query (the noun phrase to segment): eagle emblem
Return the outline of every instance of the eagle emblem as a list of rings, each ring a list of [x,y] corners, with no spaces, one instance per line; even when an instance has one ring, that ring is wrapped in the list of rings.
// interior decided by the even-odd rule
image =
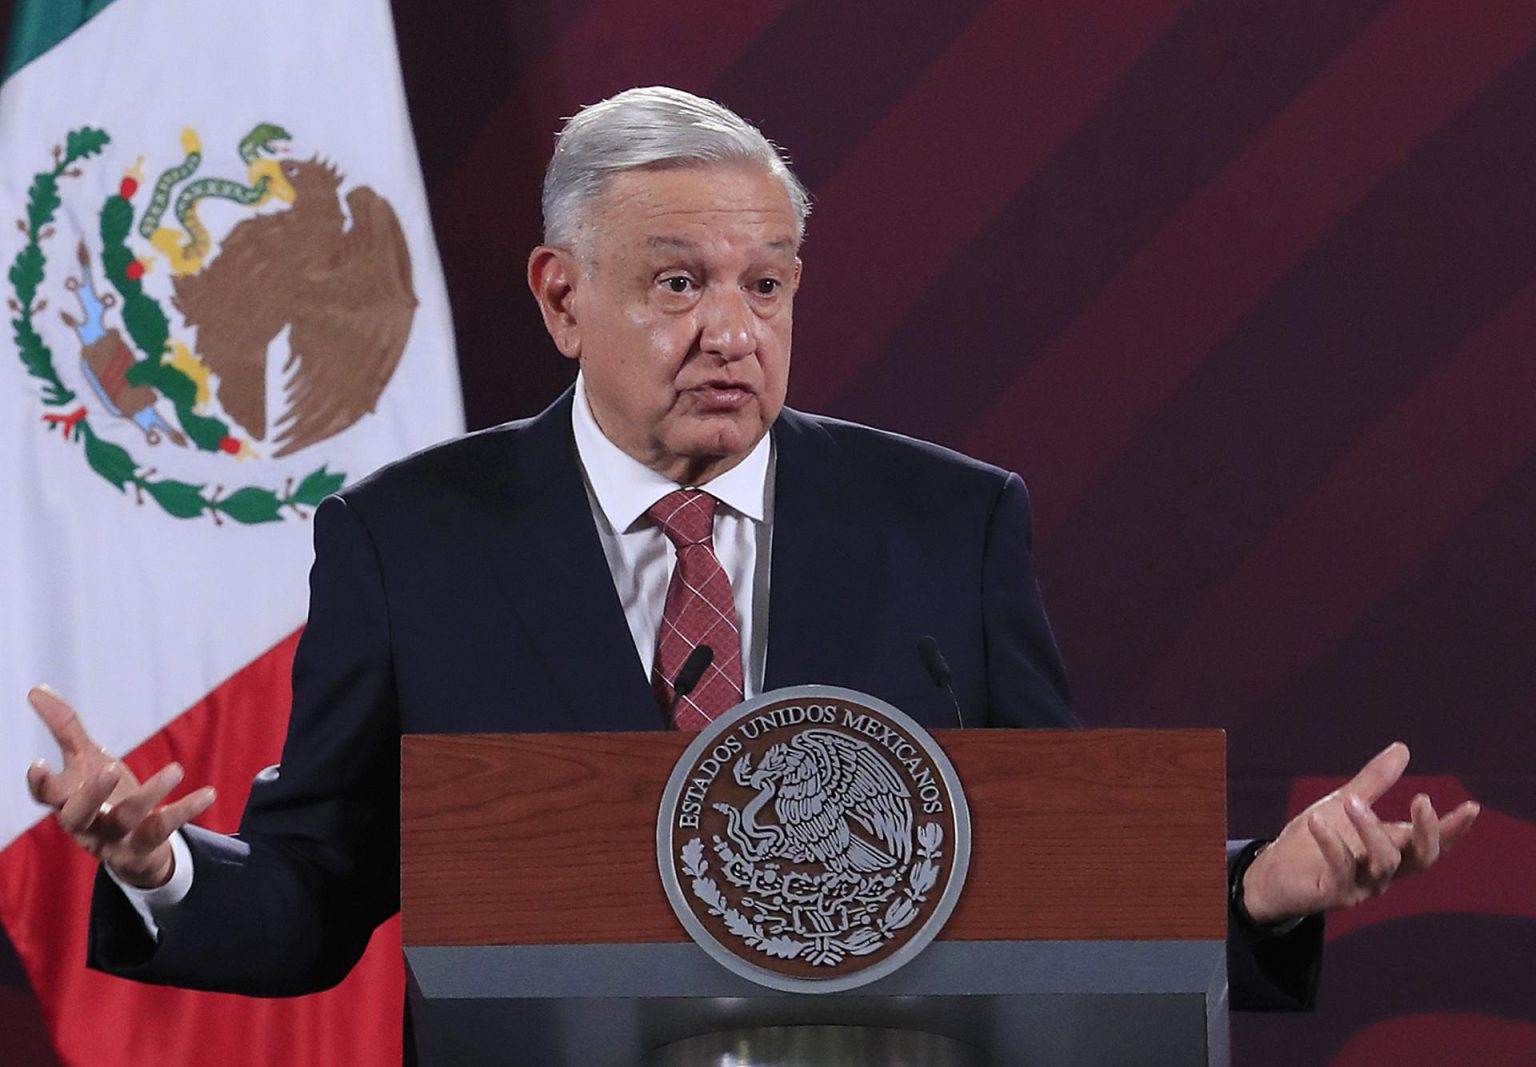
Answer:
[[[218,380],[216,394],[224,411],[256,440],[267,439],[267,367],[269,346],[284,329],[288,330],[284,408],[272,439],[275,457],[282,457],[340,432],[374,409],[405,348],[417,300],[412,286],[410,259],[401,225],[389,203],[365,185],[347,193],[345,215],[339,190],[343,177],[333,166],[314,159],[282,162],[280,172],[292,195],[288,210],[254,216],[237,224],[223,239],[221,253],[200,272],[175,277],[173,304],[196,333],[195,353]]]
[[[730,968],[775,988],[830,991],[868,982],[904,963],[932,938],[952,907],[968,861],[968,817],[953,770],[930,736],[899,711],[870,697],[830,687],[803,687],[770,693],[739,706],[704,730],[677,765],[658,822],[658,855],[673,908],[701,946]]]
[[[13,287],[7,301],[22,367],[41,384],[42,426],[79,445],[90,468],[121,491],[176,518],[259,523],[302,517],[346,478],[322,464],[306,471],[287,467],[269,483],[243,484],[214,472],[229,459],[281,461],[339,434],[375,410],[404,353],[418,305],[405,233],[391,204],[367,185],[346,185],[334,163],[292,155],[288,130],[264,121],[221,150],[189,127],[181,133],[180,154],[147,175],[142,154],[122,168],[115,190],[98,206],[72,204],[58,222],[67,189],[112,142],[106,131],[82,126],[53,149],[53,165],[35,175],[19,227],[25,240],[6,274]],[[72,264],[57,293],[49,291],[48,248],[68,233]]]
[[[771,746],[754,769],[750,754],[739,757],[732,772],[737,782],[758,792],[743,810],[722,802],[715,807],[728,817],[727,835],[748,859],[822,864],[834,881],[849,882],[869,874],[889,870],[909,860],[912,852],[912,811],[909,791],[888,763],[867,742],[827,729],[806,729],[788,741]],[[777,823],[760,827],[755,815],[771,800]]]

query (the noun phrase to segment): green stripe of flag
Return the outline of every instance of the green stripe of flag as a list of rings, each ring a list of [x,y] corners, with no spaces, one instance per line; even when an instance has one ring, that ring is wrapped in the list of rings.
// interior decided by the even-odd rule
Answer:
[[[3,63],[0,67],[0,83],[7,79],[24,65],[53,47],[111,4],[115,0],[17,0]]]

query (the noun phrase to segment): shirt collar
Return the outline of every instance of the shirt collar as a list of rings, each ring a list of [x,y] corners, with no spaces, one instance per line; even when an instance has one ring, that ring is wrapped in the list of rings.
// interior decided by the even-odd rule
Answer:
[[[678,484],[639,462],[610,441],[598,427],[587,400],[583,376],[579,372],[574,389],[572,425],[579,460],[601,511],[613,530],[626,533],[661,497],[679,488]],[[755,522],[764,522],[771,451],[771,434],[765,434],[751,452],[732,469],[699,486],[727,506]]]

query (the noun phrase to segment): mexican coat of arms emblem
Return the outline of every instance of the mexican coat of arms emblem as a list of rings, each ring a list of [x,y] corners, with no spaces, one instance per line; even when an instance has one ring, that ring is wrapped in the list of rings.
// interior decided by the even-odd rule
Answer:
[[[89,468],[123,493],[176,519],[211,518],[214,523],[256,524],[297,517],[342,485],[346,475],[319,463],[273,484],[234,461],[279,460],[327,441],[375,410],[402,357],[417,308],[409,249],[393,206],[366,184],[343,191],[344,175],[329,161],[293,157],[286,128],[263,121],[219,154],[190,126],[181,132],[180,157],[147,171],[144,155],[119,156],[116,186],[98,202],[82,191],[81,179],[107,165],[113,138],[104,130],[86,126],[69,132],[30,183],[24,217],[15,221],[25,240],[6,272],[6,304],[21,366],[40,385],[41,426],[78,445]]]
[[[829,993],[874,981],[908,962],[934,937],[956,902],[969,862],[969,816],[958,780],[945,754],[919,725],[884,701],[835,687],[809,686],[774,691],[740,705],[703,730],[676,765],[664,796],[658,823],[658,861],[672,907],[695,941],[726,967],[771,988]]]

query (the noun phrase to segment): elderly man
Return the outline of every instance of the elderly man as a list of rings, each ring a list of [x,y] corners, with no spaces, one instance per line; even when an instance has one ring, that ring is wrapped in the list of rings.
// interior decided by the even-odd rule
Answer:
[[[557,348],[581,367],[576,386],[539,417],[462,438],[384,469],[318,509],[310,620],[295,661],[293,714],[281,764],[257,775],[238,838],[216,836],[189,824],[212,800],[207,789],[162,806],[182,771],[171,765],[141,784],[90,740],[73,711],[47,689],[31,694],[65,754],[62,772],[34,764],[29,785],[82,845],[105,862],[93,906],[92,962],[143,980],[261,994],[301,994],[339,981],[398,902],[396,789],[400,732],[694,728],[760,690],[804,682],[838,683],[883,697],[932,727],[952,724],[954,710],[923,673],[914,646],[919,634],[935,634],[954,667],[955,693],[967,726],[1071,725],[1064,675],[1031,571],[1028,500],[1019,477],[933,446],[784,408],[807,194],[759,131],[719,105],[673,89],[634,89],[580,112],[562,132],[544,185],[545,243],[531,253],[527,278]],[[1432,862],[1472,824],[1475,805],[1438,817],[1425,796],[1413,801],[1411,823],[1382,823],[1369,807],[1402,773],[1408,753],[1396,744],[1285,828],[1271,845],[1233,853],[1234,999],[1264,1006],[1306,1002],[1320,930],[1303,916],[1356,903]],[[671,686],[693,646],[708,643],[715,657],[696,689],[679,702]]]

